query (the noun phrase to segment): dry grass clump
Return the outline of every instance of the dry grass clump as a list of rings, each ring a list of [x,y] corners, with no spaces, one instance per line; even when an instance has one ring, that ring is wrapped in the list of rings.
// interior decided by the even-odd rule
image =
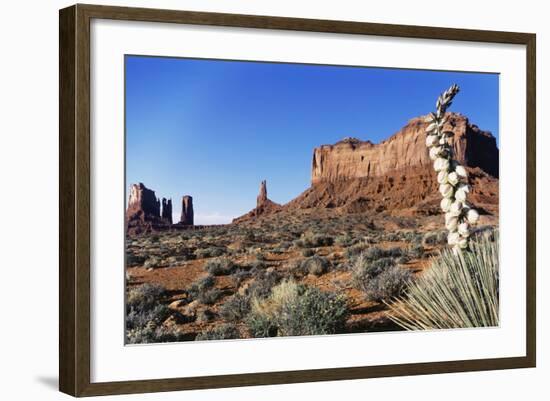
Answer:
[[[406,295],[390,305],[391,309],[389,316],[396,323],[409,330],[438,329],[497,326],[499,322],[499,288],[498,251],[499,245],[498,234],[494,234],[492,239],[489,235],[478,236],[470,242],[470,251],[457,253],[450,250],[443,250],[440,257],[434,261],[431,267],[416,280],[410,284],[406,291]]]

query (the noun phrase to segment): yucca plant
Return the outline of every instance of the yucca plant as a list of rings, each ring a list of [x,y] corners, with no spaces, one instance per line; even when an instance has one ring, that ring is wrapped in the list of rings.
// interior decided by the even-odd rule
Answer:
[[[390,307],[389,318],[407,330],[441,329],[497,326],[499,322],[499,283],[498,254],[499,242],[497,232],[492,239],[490,235],[479,235],[469,241],[470,252],[455,252],[450,249],[442,249],[441,256],[433,261],[433,265],[409,285],[404,296],[397,299]]]
[[[459,93],[459,88],[455,83],[439,96],[436,103],[436,112],[429,115],[425,120],[428,124],[426,131],[426,145],[429,150],[429,156],[434,162],[433,166],[437,174],[437,180],[439,184],[439,191],[443,198],[440,205],[442,210],[445,214],[445,226],[449,232],[448,237],[448,244],[453,246],[455,252],[468,248],[468,239],[470,235],[470,226],[478,221],[479,213],[467,203],[467,198],[470,188],[467,182],[467,170],[454,159],[453,149],[449,140],[455,133],[444,129],[447,119],[446,111],[451,105],[454,98]]]

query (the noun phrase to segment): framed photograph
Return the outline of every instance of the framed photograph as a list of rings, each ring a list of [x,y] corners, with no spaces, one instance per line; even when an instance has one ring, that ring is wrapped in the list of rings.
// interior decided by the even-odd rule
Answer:
[[[60,390],[74,396],[85,396],[534,367],[536,359],[535,278],[535,34],[86,5],[76,5],[60,11]]]

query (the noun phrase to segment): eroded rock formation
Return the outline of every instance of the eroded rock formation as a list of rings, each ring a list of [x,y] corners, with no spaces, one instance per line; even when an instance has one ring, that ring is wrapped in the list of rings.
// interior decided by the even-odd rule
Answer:
[[[262,180],[260,186],[259,194],[257,197],[257,208],[268,201],[267,192],[266,180]]]
[[[324,182],[336,182],[350,179],[380,177],[393,174],[397,171],[418,167],[431,166],[432,162],[429,158],[425,142],[426,137],[425,130],[427,125],[424,121],[424,117],[418,117],[409,121],[406,126],[386,140],[378,144],[353,138],[347,138],[333,145],[324,145],[314,149],[312,164],[312,186]],[[455,113],[448,113],[448,121],[444,129],[455,132],[452,141],[456,159],[464,165],[474,168],[478,167],[491,176],[498,178],[498,164],[499,156],[496,140],[490,133],[479,129],[476,125],[470,124],[466,117]]]
[[[143,183],[131,184],[126,214],[127,232],[137,234],[143,232],[148,232],[154,230],[163,229],[168,227],[167,223],[161,218],[160,211],[160,202],[153,190],[147,188]]]
[[[193,225],[194,225],[194,217],[193,204],[193,200],[192,196],[186,195],[182,197],[182,210],[181,214],[180,221],[179,223],[186,226]]]
[[[436,176],[425,143],[426,138],[424,117],[419,117],[411,120],[398,132],[379,144],[352,138],[347,138],[333,145],[324,145],[314,149],[312,164],[312,186],[286,205],[284,209],[301,208],[338,208],[343,211],[350,212],[378,211],[401,212],[407,209],[414,213],[431,214],[439,213]],[[480,130],[476,125],[470,124],[467,118],[459,114],[449,113],[445,129],[453,132],[452,143],[456,159],[468,168],[472,187],[470,200],[487,212],[498,213],[498,194],[499,154],[495,138],[488,132]]]
[[[260,188],[259,193],[257,197],[257,203],[256,207],[246,214],[242,216],[238,217],[233,220],[233,223],[238,223],[250,220],[266,214],[273,213],[281,209],[281,205],[278,204],[270,200],[267,195],[267,185],[266,180],[262,180],[260,184]]]
[[[172,224],[172,203],[171,199],[162,198],[162,212],[161,217],[170,224]]]

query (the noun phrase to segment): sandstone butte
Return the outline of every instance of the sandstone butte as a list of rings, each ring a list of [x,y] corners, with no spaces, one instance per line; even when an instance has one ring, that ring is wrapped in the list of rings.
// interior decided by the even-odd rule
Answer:
[[[347,138],[333,145],[324,145],[314,149],[312,162],[311,181],[313,185],[323,182],[338,181],[357,178],[380,177],[401,170],[405,171],[411,167],[417,167],[432,166],[425,144],[426,138],[424,117],[419,117],[411,120],[399,131],[386,140],[378,144],[353,138]],[[454,156],[460,163],[472,168],[478,167],[493,177],[498,178],[498,162],[499,154],[496,144],[496,139],[488,132],[480,130],[476,125],[470,124],[467,118],[459,114],[453,113],[448,113],[448,121],[443,129],[454,132],[453,144]]]
[[[424,121],[426,116],[421,116],[410,120],[405,126],[392,136],[378,144],[353,138],[346,138],[332,145],[323,145],[314,149],[311,170],[311,187],[283,207],[286,210],[310,208],[334,208],[345,212],[386,211],[399,214],[434,214],[439,213],[438,205],[440,197],[437,191],[438,185],[425,142],[426,138],[425,130],[427,125]],[[490,132],[481,130],[464,116],[457,113],[447,113],[448,120],[444,128],[454,133],[451,140],[455,158],[469,170],[469,179],[472,189],[469,200],[484,212],[498,215],[498,195],[499,153],[495,138]]]

